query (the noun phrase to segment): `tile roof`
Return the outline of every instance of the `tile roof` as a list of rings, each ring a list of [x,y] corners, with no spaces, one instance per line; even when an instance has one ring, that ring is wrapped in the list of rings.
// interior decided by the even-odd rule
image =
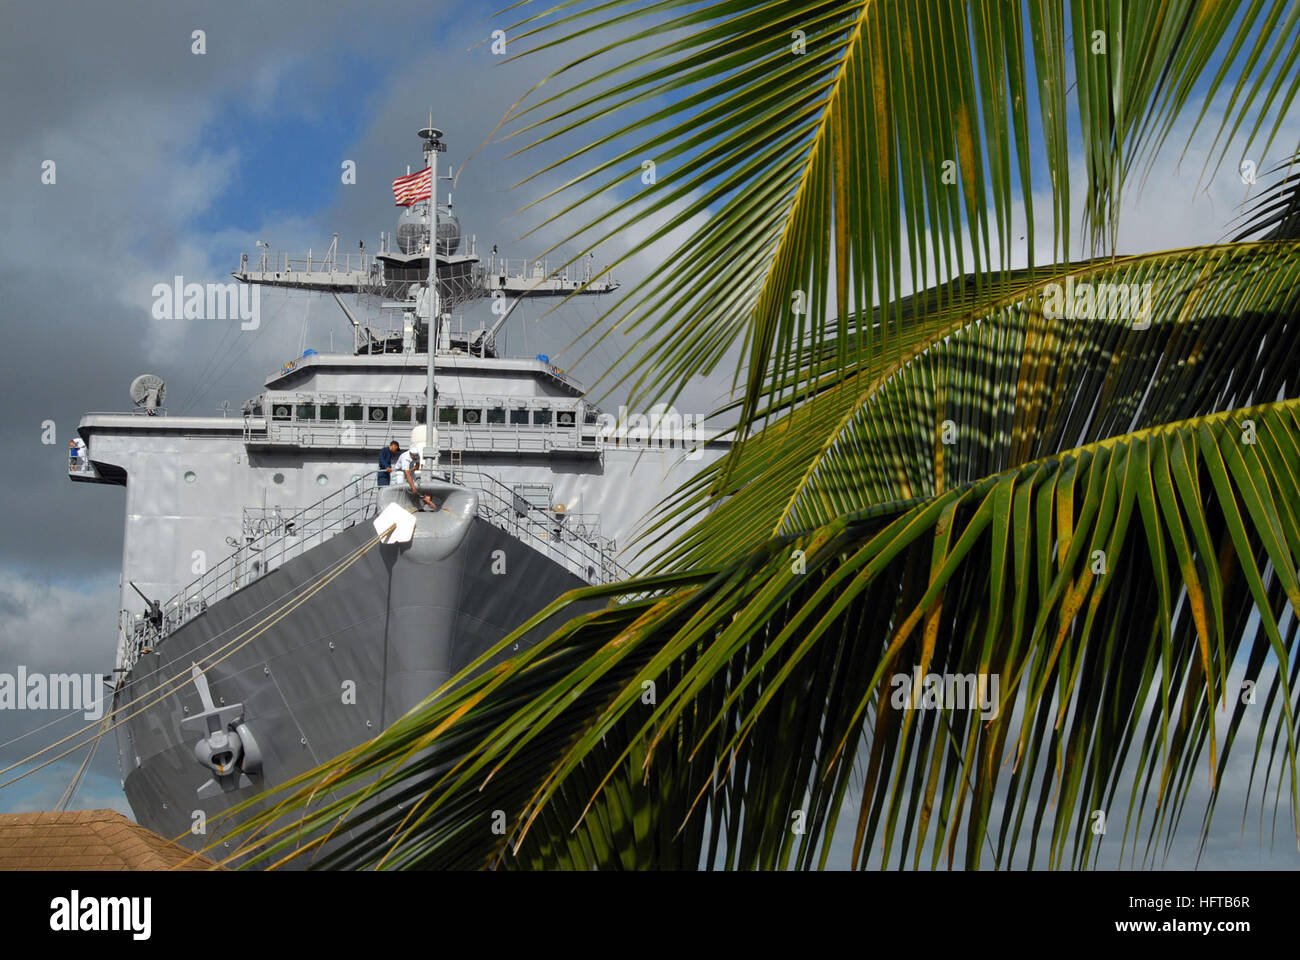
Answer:
[[[202,856],[185,862],[192,855],[190,851],[133,822],[113,809],[0,814],[0,870],[166,870],[175,867],[184,870],[206,870],[216,866],[212,860]]]

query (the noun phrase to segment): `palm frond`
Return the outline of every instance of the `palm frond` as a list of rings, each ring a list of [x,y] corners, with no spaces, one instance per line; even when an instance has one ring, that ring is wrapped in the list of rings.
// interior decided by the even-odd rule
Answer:
[[[1290,162],[1276,167],[1269,173],[1284,174],[1261,195],[1256,199],[1253,206],[1241,217],[1245,221],[1235,240],[1259,239],[1264,240],[1300,240],[1300,152]]]
[[[1121,317],[1044,318],[1036,288],[938,330],[904,362],[851,391],[833,430],[835,457],[813,443],[803,488],[769,504],[767,476],[732,497],[780,519],[690,558],[689,570],[574,596],[625,596],[603,612],[583,616],[515,659],[475,675],[472,669],[372,743],[281,789],[282,805],[256,822],[284,824],[266,850],[278,854],[333,826],[342,813],[369,831],[329,852],[328,865],[455,866],[809,866],[825,864],[845,797],[858,797],[853,863],[886,863],[963,862],[1082,864],[1099,856],[1095,813],[1126,825],[1121,847],[1150,860],[1178,827],[1195,760],[1208,745],[1212,789],[1242,720],[1239,709],[1221,730],[1231,665],[1244,653],[1252,682],[1276,665],[1265,713],[1278,733],[1260,788],[1279,785],[1296,815],[1294,629],[1281,629],[1300,607],[1300,401],[1260,402],[1295,390],[1298,243],[1196,249],[1090,267],[1095,283],[1159,282],[1144,329]],[[996,716],[964,709],[899,710],[896,685],[915,669],[921,675],[997,678]],[[949,409],[971,436],[934,460],[936,426]],[[814,420],[796,409],[752,442],[779,444]],[[725,516],[712,534],[723,538],[739,518]],[[943,411],[926,406],[934,396],[952,398]],[[918,459],[937,469],[908,474]],[[1080,413],[1077,396],[1098,398]]]
[[[1297,336],[1295,310],[1300,301],[1300,244],[1225,245],[1068,265],[1029,283],[1022,279],[993,303],[917,317],[906,351],[836,370],[814,396],[771,422],[745,444],[733,468],[719,463],[690,482],[656,513],[643,538],[655,543],[686,522],[702,518],[661,551],[661,567],[717,563],[779,533],[809,528],[875,503],[925,496],[1027,461],[1145,427],[1297,394],[1294,367],[1287,364]],[[1054,285],[1064,297],[1068,281],[1078,300],[1087,286],[1087,311],[1077,316],[1044,317],[1044,291]],[[943,424],[950,424],[951,443],[942,443]]]
[[[596,4],[562,3],[506,28],[513,41],[532,51],[556,48],[575,52],[570,63],[546,77],[508,119],[511,133],[529,148],[552,147],[560,135],[590,134],[589,143],[546,164],[536,176],[563,173],[563,184],[535,201],[555,206],[540,228],[605,196],[614,199],[557,242],[587,249],[651,216],[664,221],[626,254],[631,258],[683,229],[687,234],[650,278],[628,290],[598,325],[632,338],[625,354],[635,359],[632,403],[672,397],[693,376],[713,370],[733,346],[744,343],[741,432],[757,418],[765,388],[784,383],[806,342],[821,348],[833,320],[897,301],[910,283],[920,290],[966,274],[977,277],[1011,263],[1014,238],[1023,233],[1033,267],[1035,190],[1051,187],[1055,260],[1069,260],[1071,118],[1079,129],[1086,176],[1084,208],[1093,248],[1112,233],[1122,189],[1145,150],[1151,157],[1193,98],[1202,100],[1201,121],[1220,92],[1230,97],[1217,134],[1226,138],[1252,119],[1251,133],[1268,141],[1296,93],[1292,70],[1300,16],[1293,4],[1260,0],[1244,18],[1233,4],[1080,2],[1016,3],[725,0],[705,5],[683,0],[643,4],[612,0]],[[869,355],[903,333],[904,319],[886,312],[881,323],[859,327],[857,353]],[[645,162],[655,163],[654,183],[641,182]],[[840,337],[840,363],[847,361],[851,343]],[[602,28],[623,31],[606,43]]]

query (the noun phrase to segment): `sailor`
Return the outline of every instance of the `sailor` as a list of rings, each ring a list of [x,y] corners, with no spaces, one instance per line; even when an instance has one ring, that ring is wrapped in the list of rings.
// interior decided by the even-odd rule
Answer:
[[[69,448],[70,466],[74,471],[78,468],[81,462],[83,443],[79,438],[75,438],[69,441]]]
[[[396,470],[403,474],[413,494],[432,509],[433,503],[431,497],[427,495],[420,495],[414,481],[414,471],[418,470],[420,465],[420,457],[418,451],[413,447],[401,454],[395,465]]]
[[[379,452],[379,465],[377,486],[388,486],[390,482],[393,461],[397,458],[400,447],[395,439]]]

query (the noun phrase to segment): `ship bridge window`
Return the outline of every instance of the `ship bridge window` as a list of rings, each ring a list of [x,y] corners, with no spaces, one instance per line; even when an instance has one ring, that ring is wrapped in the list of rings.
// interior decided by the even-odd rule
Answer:
[[[510,410],[510,423],[513,425],[529,425],[529,411],[526,409],[514,409]]]
[[[410,422],[412,418],[412,407],[408,405],[392,407],[392,422]]]
[[[489,408],[486,412],[486,422],[489,424],[504,424],[506,420],[504,408],[495,407],[497,408]]]
[[[589,407],[584,409],[584,424],[596,424],[598,419],[597,413],[595,409]]]
[[[339,404],[319,404],[319,419],[322,421],[337,421],[339,418]]]
[[[415,408],[416,420],[417,424],[425,424],[427,419],[427,410],[426,406],[422,405]]]
[[[458,417],[458,409],[453,406],[442,406],[438,408],[439,422],[444,423],[455,424],[459,422]]]
[[[368,417],[370,421],[378,423],[387,422],[388,418],[388,411],[387,407],[381,406],[371,406],[368,411]]]
[[[363,418],[363,407],[358,404],[350,404],[343,407],[343,419],[347,421],[361,421]]]
[[[573,411],[559,411],[557,414],[557,425],[563,427],[572,427],[575,422],[575,416]]]
[[[272,414],[273,421],[287,421],[291,419],[291,407],[286,404],[278,404],[273,407]]]
[[[539,409],[534,411],[533,419],[534,425],[550,425],[552,420],[552,411],[549,409]]]
[[[482,416],[480,409],[468,409],[463,411],[463,419],[464,423],[473,425],[480,423]]]
[[[298,404],[295,408],[295,415],[297,420],[315,420],[315,404]]]

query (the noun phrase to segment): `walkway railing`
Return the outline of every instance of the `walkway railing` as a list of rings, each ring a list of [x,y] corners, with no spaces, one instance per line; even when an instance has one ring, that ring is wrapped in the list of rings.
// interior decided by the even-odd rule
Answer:
[[[479,471],[465,470],[454,473],[453,480],[475,490],[479,495],[479,516],[562,565],[587,583],[610,583],[631,575],[617,560],[615,542],[598,534],[599,515],[593,514],[560,514],[540,508],[520,498],[513,489],[490,475]]]
[[[488,276],[504,276],[509,278],[540,281],[557,279],[569,282],[588,282],[593,278],[593,274],[609,282],[614,280],[612,271],[608,268],[596,270],[592,258],[586,258],[577,263],[568,263],[566,258],[519,258],[501,257],[493,254],[482,267]]]
[[[323,253],[314,256],[310,248],[306,255],[292,256],[283,250],[273,253],[265,249],[257,258],[251,258],[246,254],[241,254],[239,274],[245,274],[251,270],[266,273],[316,273],[320,274],[343,273],[369,273],[374,262],[368,254],[338,254],[335,247],[330,247]]]
[[[165,636],[214,603],[347,528],[375,516],[376,490],[374,474],[368,472],[316,503],[283,517],[276,526],[259,535],[246,535],[233,553],[187,585],[162,605],[161,635]]]

